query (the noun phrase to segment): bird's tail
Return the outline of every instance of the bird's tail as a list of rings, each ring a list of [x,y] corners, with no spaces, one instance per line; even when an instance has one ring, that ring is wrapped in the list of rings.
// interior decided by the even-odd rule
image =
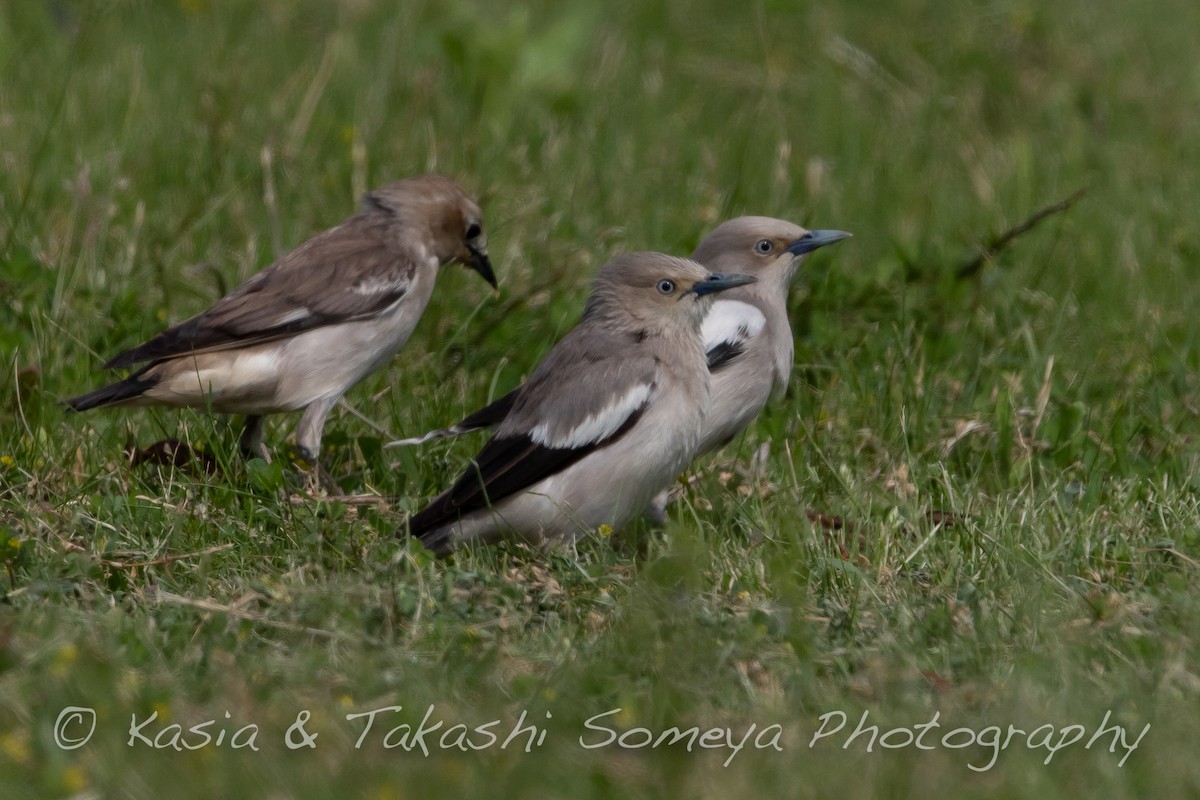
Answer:
[[[149,367],[147,367],[116,383],[105,386],[83,395],[61,401],[68,409],[78,412],[100,407],[114,406],[138,397],[158,383],[156,379],[143,377]]]
[[[415,519],[420,515],[412,515],[405,521],[397,532],[397,536],[401,538],[409,537],[414,538],[440,558],[445,558],[452,551],[453,541],[451,535],[451,526],[447,525],[436,529],[422,528],[420,519]]]
[[[423,509],[408,516],[402,523],[397,533],[398,538],[414,538],[440,558],[448,556],[454,545],[453,533],[457,516],[453,511],[453,505],[448,492],[439,496]]]

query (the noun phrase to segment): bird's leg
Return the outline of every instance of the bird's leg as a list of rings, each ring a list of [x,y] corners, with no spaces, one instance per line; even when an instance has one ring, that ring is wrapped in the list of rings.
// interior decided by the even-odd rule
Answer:
[[[664,489],[653,498],[648,505],[645,511],[646,515],[658,526],[664,526],[667,520],[666,509],[670,496],[670,489]]]
[[[263,421],[261,416],[247,415],[244,419],[244,427],[239,440],[239,445],[242,456],[248,460],[256,457],[261,458],[269,464],[271,460],[270,455],[263,443]]]
[[[320,447],[324,424],[330,412],[341,396],[317,399],[306,408],[296,429],[295,441],[296,453],[299,459],[311,467],[321,488],[328,492],[337,493],[341,489],[320,463]]]

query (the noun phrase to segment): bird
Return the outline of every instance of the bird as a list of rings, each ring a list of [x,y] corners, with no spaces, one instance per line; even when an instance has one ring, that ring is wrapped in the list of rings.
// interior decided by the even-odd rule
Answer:
[[[702,332],[711,380],[710,410],[696,455],[700,456],[721,448],[740,435],[773,398],[780,396],[789,384],[794,358],[794,342],[787,309],[788,288],[807,254],[852,236],[841,230],[808,230],[787,221],[766,217],[744,216],[722,223],[698,245],[691,258],[715,270],[734,270],[755,276],[759,280],[720,297],[704,320]]]
[[[787,311],[788,289],[801,263],[809,253],[852,236],[841,230],[808,230],[785,220],[759,216],[741,216],[722,223],[698,245],[690,258],[715,271],[745,273],[759,280],[722,293],[710,306],[701,329],[710,375],[710,406],[695,456],[701,456],[719,448],[736,438],[789,383],[795,349]],[[515,390],[451,426],[390,444],[394,446],[418,444],[495,426],[501,423],[513,407]],[[651,512],[661,522],[664,507],[660,497]]]
[[[549,351],[526,382],[516,390],[495,433],[451,487],[409,518],[397,533],[413,536],[440,556],[466,541],[491,542],[510,533],[527,542],[541,545],[574,543],[580,534],[607,526],[616,531],[641,512],[647,502],[670,483],[691,458],[698,443],[708,404],[709,373],[699,331],[715,295],[755,281],[748,275],[715,273],[692,261],[659,253],[641,252],[616,257],[598,271],[580,323]]]
[[[481,206],[459,185],[445,176],[426,174],[400,180],[365,194],[359,213],[310,239],[244,282],[208,309],[107,361],[105,368],[141,367],[124,379],[63,402],[73,411],[112,407],[170,406],[203,408],[245,416],[239,447],[245,457],[271,458],[263,442],[263,415],[304,409],[295,432],[296,456],[315,467],[324,484],[329,480],[319,465],[320,444],[327,415],[350,387],[384,365],[404,346],[429,302],[440,267],[457,262],[471,268],[496,290],[497,280],[488,254]]]

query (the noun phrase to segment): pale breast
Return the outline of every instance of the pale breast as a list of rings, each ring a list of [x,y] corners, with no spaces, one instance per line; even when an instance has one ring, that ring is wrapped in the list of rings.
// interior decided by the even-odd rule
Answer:
[[[341,395],[357,382],[386,364],[407,342],[428,304],[436,277],[436,261],[417,272],[409,292],[390,307],[371,319],[321,327],[298,335],[284,342],[280,354],[280,381],[276,399],[282,407],[295,409],[305,406],[319,398]]]

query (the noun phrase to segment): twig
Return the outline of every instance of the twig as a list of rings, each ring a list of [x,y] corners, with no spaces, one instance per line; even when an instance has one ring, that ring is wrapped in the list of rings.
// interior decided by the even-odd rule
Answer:
[[[144,594],[147,599],[157,603],[166,603],[190,607],[209,612],[220,613],[237,619],[241,619],[279,629],[330,639],[343,638],[341,634],[321,629],[270,619],[259,613],[222,604],[209,600],[188,598],[154,587],[148,587]]]
[[[305,505],[314,500],[325,502],[341,503],[352,506],[385,505],[392,502],[396,499],[372,494],[357,494],[355,495],[290,495],[289,502],[293,505]]]
[[[100,563],[106,566],[121,568],[138,568],[161,565],[187,559],[201,557],[232,549],[236,545],[233,543],[226,543],[190,553],[166,555],[159,558],[134,562],[100,558]]]
[[[389,440],[397,438],[388,430],[368,417],[343,398],[337,402],[341,408],[369,427],[374,431]]]
[[[195,557],[199,557],[227,550],[234,547],[234,543],[226,543],[190,553],[166,555],[156,559],[132,562],[115,559],[99,558],[99,563],[105,566],[121,568],[138,568],[148,566],[164,564]],[[69,540],[62,539],[62,544],[64,549],[70,552],[89,553],[87,549]]]
[[[956,272],[956,276],[959,280],[972,278],[988,263],[992,261],[1017,238],[1031,230],[1049,217],[1066,211],[1086,195],[1088,191],[1086,187],[1078,190],[1062,201],[1042,208],[1022,222],[989,239],[978,254],[959,267]]]
[[[1150,547],[1141,549],[1142,552],[1162,552],[1177,558],[1183,561],[1193,567],[1200,569],[1200,562],[1184,554],[1173,547]]]

